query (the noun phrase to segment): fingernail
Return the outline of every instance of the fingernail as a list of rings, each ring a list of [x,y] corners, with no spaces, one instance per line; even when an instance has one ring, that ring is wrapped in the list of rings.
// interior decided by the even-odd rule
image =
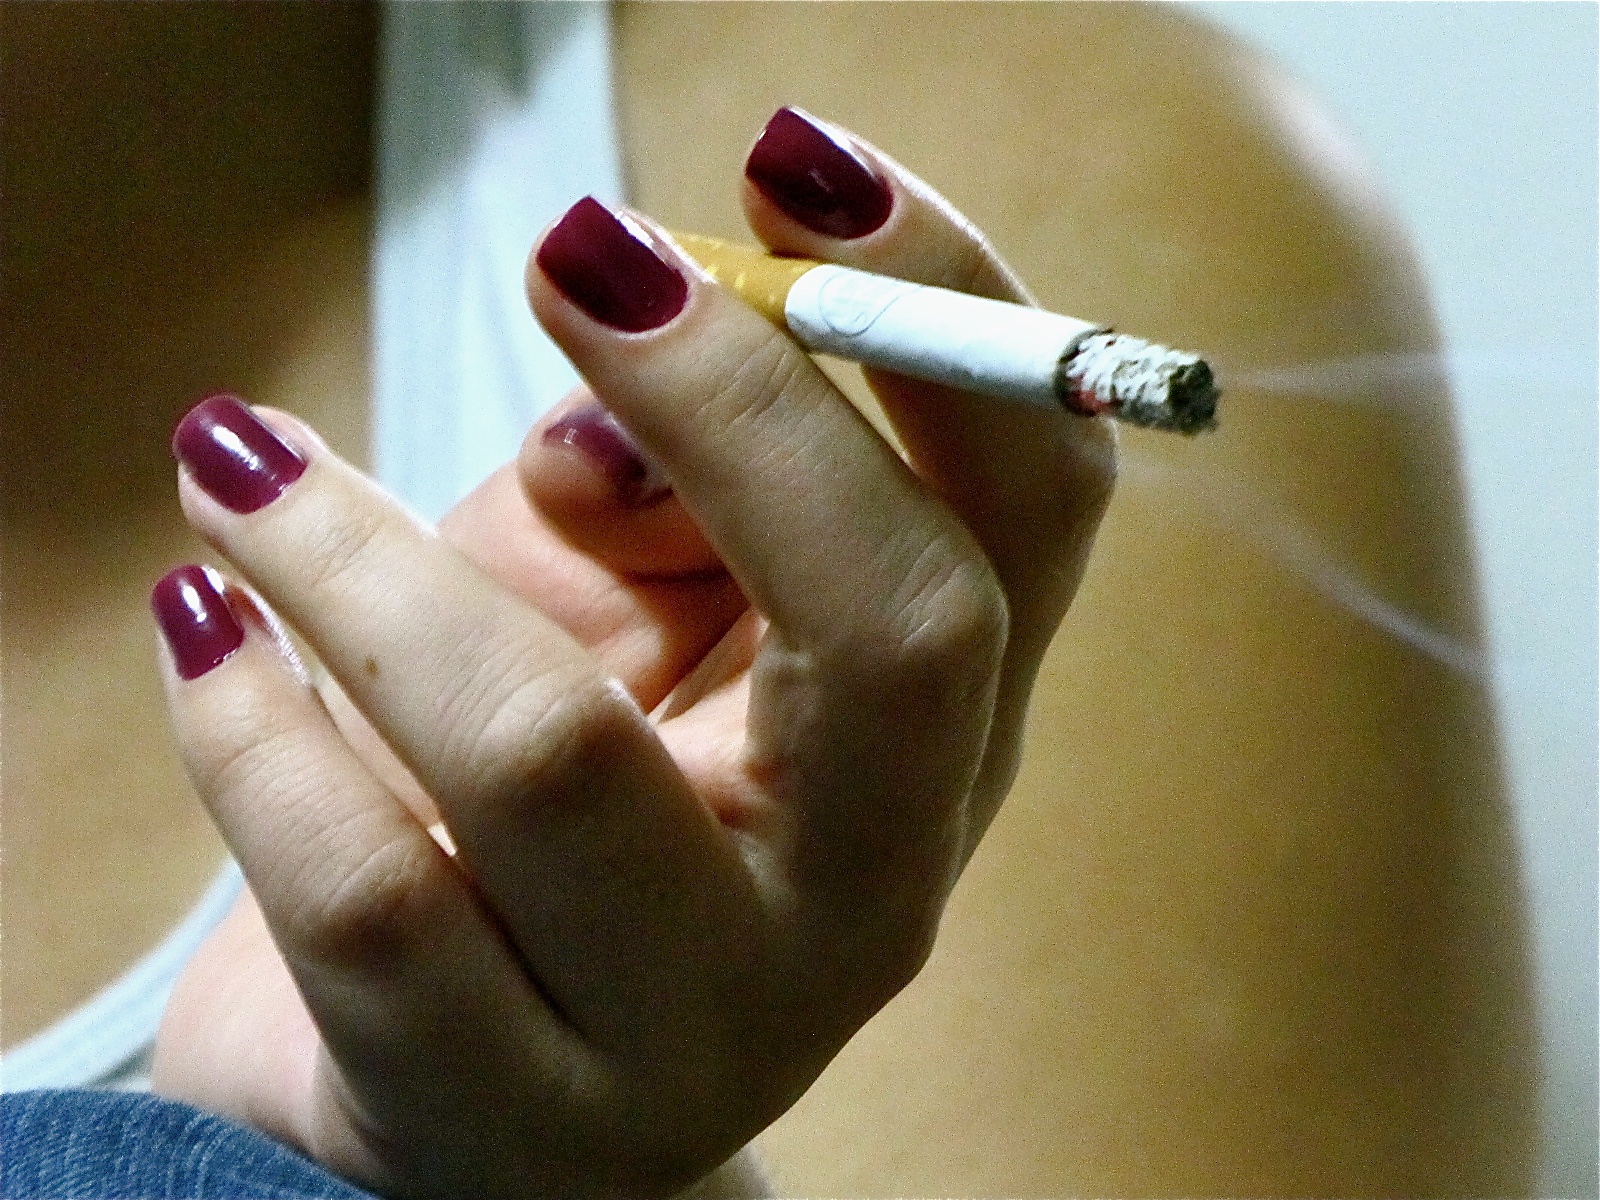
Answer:
[[[217,666],[243,644],[245,630],[226,603],[221,576],[204,566],[187,565],[174,569],[156,583],[151,594],[151,607],[181,677],[186,680],[196,679]]]
[[[627,431],[608,410],[598,404],[588,404],[569,412],[547,428],[543,435],[544,443],[570,447],[585,455],[610,483],[623,503],[631,507],[644,507],[670,494],[671,486],[663,470],[643,452]]]
[[[545,237],[536,254],[537,265],[558,289],[594,320],[625,332],[640,332],[664,325],[680,312],[688,299],[688,285],[677,269],[657,254],[647,233],[618,218],[599,202],[586,197],[573,206]]]
[[[172,451],[206,493],[233,512],[244,514],[255,512],[275,500],[303,473],[307,462],[235,396],[217,395],[202,401],[181,420],[173,436]]]
[[[768,200],[806,228],[836,238],[847,239],[865,236],[885,224],[894,203],[891,188],[842,136],[800,110],[784,107],[769,120],[748,156],[744,174]]]

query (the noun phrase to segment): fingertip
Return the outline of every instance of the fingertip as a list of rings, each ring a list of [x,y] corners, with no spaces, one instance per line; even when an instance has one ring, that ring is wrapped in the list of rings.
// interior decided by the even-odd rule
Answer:
[[[752,148],[741,187],[747,223],[760,242],[776,254],[815,258],[917,282],[1010,301],[1032,303],[1026,289],[973,222],[928,183],[884,151],[847,130],[793,108],[780,109]],[[831,162],[833,171],[847,180],[853,170],[877,182],[833,182],[819,162]],[[853,205],[860,209],[859,217],[823,214],[830,204],[847,210]],[[888,200],[872,199],[871,188],[880,186]],[[814,135],[803,132],[805,123],[815,127]]]
[[[670,324],[689,303],[692,285],[681,255],[654,223],[627,209],[614,210],[591,197],[583,197],[542,233],[534,245],[525,276],[530,303],[542,322],[550,312],[548,302],[552,289],[568,306],[613,333],[644,335]]]
[[[524,497],[565,541],[620,575],[636,578],[669,578],[721,569],[720,561],[676,496],[664,470],[644,451],[620,421],[589,394],[580,390],[528,434],[518,455],[517,470]]]
[[[538,437],[541,452],[534,456],[537,470],[564,477],[566,481],[591,492],[598,483],[607,500],[628,509],[644,508],[664,501],[673,491],[665,470],[646,452],[615,416],[593,399],[567,409],[540,430]],[[559,468],[565,466],[573,469],[563,472]],[[551,454],[552,449],[568,452]]]
[[[830,240],[858,241],[884,228],[898,207],[894,174],[868,145],[844,129],[791,105],[776,110],[755,140],[745,162],[746,203],[754,225],[758,222],[776,237],[799,232],[801,241],[814,244],[815,236]]]
[[[168,571],[152,587],[149,603],[170,662],[178,678],[188,683],[206,675],[235,654],[245,642],[245,627],[227,600],[225,579],[213,567],[188,563]]]
[[[239,653],[252,638],[264,641],[295,678],[309,687],[309,674],[284,624],[250,589],[205,564],[184,564],[165,573],[151,588],[150,605],[168,662],[178,679],[188,683],[207,675]]]
[[[304,452],[239,397],[224,392],[205,398],[190,409],[176,425],[171,440],[171,451],[186,473],[212,500],[238,515],[251,515],[275,501],[304,474],[308,461]]]

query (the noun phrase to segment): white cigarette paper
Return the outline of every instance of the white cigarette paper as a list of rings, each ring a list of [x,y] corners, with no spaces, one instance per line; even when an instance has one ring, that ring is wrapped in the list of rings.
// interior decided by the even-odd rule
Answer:
[[[957,388],[1051,408],[1060,408],[1056,379],[1061,362],[1089,337],[1105,331],[1101,326],[1035,309],[911,283],[835,265],[821,265],[805,273],[790,289],[783,308],[788,329],[809,349]]]

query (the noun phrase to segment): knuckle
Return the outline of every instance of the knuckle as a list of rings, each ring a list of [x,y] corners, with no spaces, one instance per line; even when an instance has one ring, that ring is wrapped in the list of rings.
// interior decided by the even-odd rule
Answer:
[[[407,931],[421,924],[413,917],[430,862],[425,838],[413,843],[397,838],[386,805],[351,803],[342,820],[331,816],[329,777],[305,726],[274,712],[265,699],[246,690],[215,705],[208,719],[213,740],[191,757],[195,787],[218,814],[251,812],[258,837],[281,850],[270,859],[258,858],[254,866],[263,872],[257,890],[285,944],[325,966],[350,967],[394,955]],[[362,799],[347,793],[339,799],[348,802]]]
[[[332,515],[315,518],[296,541],[294,548],[296,570],[306,591],[312,595],[343,596],[357,589],[361,580],[369,575],[367,565],[384,534],[385,520],[383,514],[346,505]]]
[[[1008,637],[1009,613],[1004,592],[987,564],[970,558],[953,558],[936,563],[908,588],[906,597],[898,606],[883,646],[863,656],[870,670],[883,673],[900,687],[919,679],[957,687],[964,680],[986,682],[999,668]]]
[[[735,428],[741,424],[759,420],[799,387],[807,372],[804,358],[787,339],[773,332],[745,348],[730,370],[723,371],[718,383],[707,397],[702,409],[710,421]]]
[[[530,780],[577,776],[602,770],[637,727],[640,716],[636,705],[617,684],[580,665],[552,669],[512,686],[495,699],[460,750],[460,776],[470,794],[487,799],[503,798],[510,791],[525,795]]]
[[[259,803],[258,797],[283,792],[285,781],[295,776],[295,764],[299,757],[299,728],[243,673],[225,693],[213,697],[205,710],[191,715],[184,730],[185,756],[195,789],[213,805],[227,805],[235,796],[250,804]]]
[[[360,846],[369,821],[359,818],[324,829],[311,845],[317,849],[300,857],[301,868],[274,891],[285,898],[279,917],[286,942],[321,967],[336,970],[363,970],[400,961],[415,938],[427,935],[426,896],[433,865],[424,845],[389,839],[372,846]]]

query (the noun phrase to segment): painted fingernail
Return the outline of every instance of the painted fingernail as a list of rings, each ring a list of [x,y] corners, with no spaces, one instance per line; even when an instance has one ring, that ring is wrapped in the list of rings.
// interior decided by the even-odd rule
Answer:
[[[586,197],[573,206],[547,234],[535,256],[540,269],[568,299],[597,321],[625,332],[640,332],[663,326],[680,312],[688,299],[688,284],[676,268],[658,255],[647,231],[621,219],[597,201]]]
[[[180,422],[173,436],[172,451],[203,490],[228,509],[241,514],[256,512],[280,496],[304,472],[306,460],[255,415],[241,400],[229,395],[217,395],[200,402]]]
[[[800,110],[784,107],[769,120],[747,158],[745,175],[767,199],[806,228],[836,238],[847,239],[865,236],[885,224],[894,203],[891,188],[843,136]]]
[[[661,467],[650,459],[613,415],[600,404],[589,404],[573,410],[554,422],[543,434],[544,443],[569,447],[583,454],[609,482],[622,502],[629,507],[643,507],[664,498],[671,492],[670,482]]]
[[[151,594],[151,607],[181,677],[186,680],[196,679],[216,667],[243,644],[246,631],[226,603],[221,576],[208,567],[189,565],[174,569],[156,583]]]

